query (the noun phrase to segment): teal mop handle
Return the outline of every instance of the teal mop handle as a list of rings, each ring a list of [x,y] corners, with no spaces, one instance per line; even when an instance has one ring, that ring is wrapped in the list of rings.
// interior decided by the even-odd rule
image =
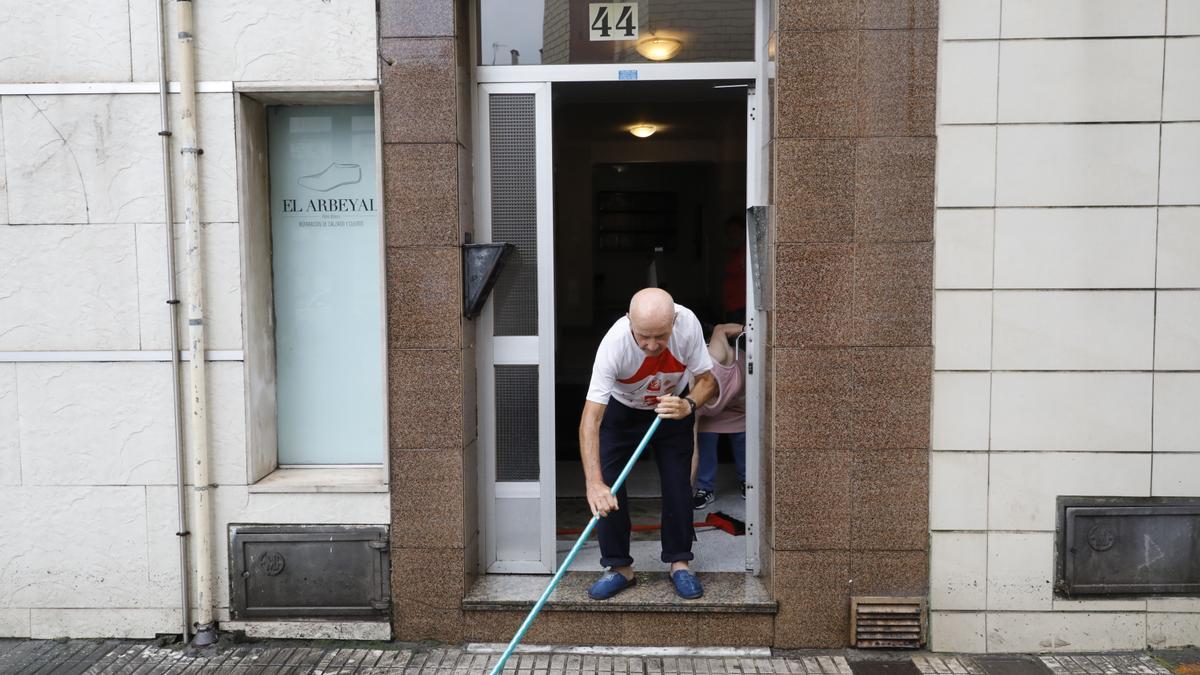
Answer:
[[[545,590],[510,642],[490,674],[498,675],[504,667],[506,662],[523,638],[544,605],[599,521],[600,515],[594,515],[572,548]],[[662,418],[656,416],[649,428],[624,468],[610,488],[612,495],[617,493],[646,447],[650,439],[661,423]]]

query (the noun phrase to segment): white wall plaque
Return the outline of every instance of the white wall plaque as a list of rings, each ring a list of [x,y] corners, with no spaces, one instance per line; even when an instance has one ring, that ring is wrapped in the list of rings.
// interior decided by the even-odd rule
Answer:
[[[636,40],[638,36],[638,8],[637,3],[589,3],[589,40],[597,41]]]

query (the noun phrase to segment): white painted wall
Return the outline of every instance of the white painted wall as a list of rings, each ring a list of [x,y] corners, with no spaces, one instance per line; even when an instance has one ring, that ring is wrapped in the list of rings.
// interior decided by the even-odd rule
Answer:
[[[1180,0],[941,0],[935,295],[935,360],[930,501],[932,645],[937,650],[992,652],[1155,648],[1200,643],[1200,598],[1065,601],[1052,595],[1056,495],[1200,496],[1200,152],[1200,2]]]
[[[0,637],[146,637],[179,629],[179,580],[170,366],[161,359],[169,346],[165,246],[157,95],[129,92],[131,82],[156,82],[154,4],[149,0],[80,2],[0,0],[0,170],[0,514]],[[264,1],[210,0],[195,7],[199,79],[223,93],[201,93],[199,103],[209,347],[233,356],[209,366],[210,443],[214,463],[218,618],[228,618],[227,523],[388,523],[387,491],[255,493],[247,484],[242,282],[233,91],[243,82],[376,80],[375,5],[369,0]],[[53,352],[53,361],[32,354]]]

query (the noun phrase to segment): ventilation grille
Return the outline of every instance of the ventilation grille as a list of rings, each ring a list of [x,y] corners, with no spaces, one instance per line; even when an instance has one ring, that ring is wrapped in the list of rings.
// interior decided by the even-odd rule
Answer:
[[[924,598],[898,597],[851,597],[851,630],[850,643],[857,648],[871,648],[888,649],[905,648],[918,649],[924,644]]]
[[[515,245],[515,254],[509,260],[505,274],[500,275],[494,293],[494,330],[496,336],[520,336],[537,335],[537,200],[536,111],[534,94],[494,94],[489,97],[491,196],[491,238],[493,242],[505,242]]]
[[[538,365],[496,365],[495,370],[495,390],[497,435],[496,454],[496,480],[501,482],[538,481],[540,477],[539,452],[538,417]]]

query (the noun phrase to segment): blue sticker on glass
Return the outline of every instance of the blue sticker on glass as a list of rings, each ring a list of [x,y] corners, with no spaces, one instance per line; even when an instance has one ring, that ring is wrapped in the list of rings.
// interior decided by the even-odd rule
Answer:
[[[638,80],[638,70],[619,70],[618,79],[623,81],[626,80]]]

